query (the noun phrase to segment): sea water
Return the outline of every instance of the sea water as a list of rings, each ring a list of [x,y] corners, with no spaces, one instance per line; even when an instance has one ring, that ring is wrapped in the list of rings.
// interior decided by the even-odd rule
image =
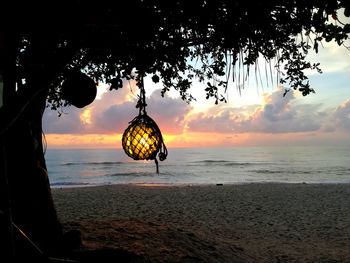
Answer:
[[[335,147],[233,147],[231,148],[183,148],[169,149],[168,159],[159,163],[159,174],[156,173],[156,166],[154,161],[134,161],[126,155],[122,149],[47,149],[45,155],[51,187],[93,186],[115,184],[161,184],[178,185],[262,183],[270,182],[279,183],[350,183],[350,149]]]

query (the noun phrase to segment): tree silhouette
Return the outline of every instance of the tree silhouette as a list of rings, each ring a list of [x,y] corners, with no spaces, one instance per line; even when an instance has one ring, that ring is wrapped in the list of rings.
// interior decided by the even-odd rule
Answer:
[[[110,84],[110,89],[122,88],[123,79],[134,79],[134,69],[152,76],[152,80],[163,84],[162,94],[171,89],[177,90],[183,99],[189,101],[193,99],[188,91],[194,78],[206,83],[207,98],[214,98],[215,102],[225,101],[225,92],[230,82],[236,83],[239,88],[248,75],[258,71],[257,62],[259,58],[265,59],[281,83],[306,95],[314,91],[309,85],[305,70],[312,69],[321,72],[320,65],[306,60],[306,55],[311,51],[317,52],[323,41],[334,41],[340,46],[349,37],[350,25],[338,20],[338,15],[350,16],[350,4],[349,0],[308,1],[277,0],[257,2],[242,0],[178,0],[174,1],[144,0],[113,1],[101,0],[96,3],[64,0],[55,2],[41,1],[10,1],[2,21],[3,27],[0,33],[0,72],[3,84],[2,103],[0,110],[1,126],[1,186],[0,209],[1,229],[5,232],[0,238],[9,255],[13,254],[11,221],[24,230],[45,252],[55,248],[62,238],[62,230],[54,208],[47,176],[42,139],[42,114],[47,106],[57,110],[69,104],[82,108],[92,102],[96,94],[95,84],[101,81]]]

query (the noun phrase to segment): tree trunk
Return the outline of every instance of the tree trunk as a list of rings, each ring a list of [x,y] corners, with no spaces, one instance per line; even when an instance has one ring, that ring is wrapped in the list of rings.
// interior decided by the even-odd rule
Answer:
[[[62,229],[55,210],[48,178],[43,150],[42,135],[42,115],[45,109],[46,97],[46,92],[41,92],[31,100],[21,115],[5,134],[5,152],[7,160],[7,171],[13,222],[24,231],[33,242],[43,251],[48,252],[57,247],[62,237]],[[33,81],[32,85],[39,84]]]
[[[7,172],[7,162],[5,144],[5,138],[3,129],[7,122],[7,117],[9,117],[4,110],[5,106],[7,106],[4,100],[4,97],[11,97],[11,94],[15,89],[14,68],[15,70],[14,55],[14,50],[11,46],[7,32],[0,30],[0,37],[3,41],[0,41],[0,69],[2,89],[0,115],[1,130],[0,137],[0,147],[1,145],[0,160],[0,247],[4,250],[0,252],[4,258],[13,258],[14,254],[13,232],[11,206],[10,202]]]
[[[16,68],[16,61],[20,42],[13,33],[4,34],[4,39],[10,40],[5,48],[0,45],[0,57],[6,57],[6,63],[0,62],[0,72],[6,79],[7,83],[4,82],[3,105],[0,109],[1,137],[0,143],[1,149],[0,174],[0,210],[5,211],[5,216],[0,215],[0,224],[4,220],[4,225],[12,222],[17,226],[45,253],[55,253],[62,244],[62,228],[55,209],[48,177],[44,155],[44,149],[42,139],[42,118],[46,105],[47,92],[52,81],[72,58],[76,51],[76,47],[68,45],[64,48],[57,49],[57,43],[49,37],[35,36],[30,39],[30,46],[26,48],[26,55],[20,69]],[[0,241],[11,242],[11,223],[9,226],[1,228],[6,230],[8,237],[2,236]],[[18,255],[23,249],[23,241],[19,247],[15,237],[14,254]],[[16,81],[21,83],[23,77],[26,83],[16,89]],[[21,70],[21,75],[17,75],[17,70]],[[9,250],[14,246],[7,244]],[[7,255],[13,254],[10,250]]]
[[[30,71],[26,76],[26,85],[16,90],[16,67],[15,63],[17,47],[15,41],[11,41],[5,51],[7,62],[2,66],[4,70],[4,89],[3,106],[0,110],[2,154],[1,170],[2,188],[1,203],[6,213],[7,220],[15,224],[44,252],[50,253],[57,249],[62,237],[62,228],[57,216],[51,193],[44,155],[42,139],[42,117],[45,107],[48,88],[52,75],[45,71],[45,64],[41,61],[45,56],[40,45],[33,51],[29,66]],[[14,233],[14,255],[25,254],[34,251],[29,243],[25,243],[16,229],[7,228]],[[9,237],[7,242],[11,242]]]

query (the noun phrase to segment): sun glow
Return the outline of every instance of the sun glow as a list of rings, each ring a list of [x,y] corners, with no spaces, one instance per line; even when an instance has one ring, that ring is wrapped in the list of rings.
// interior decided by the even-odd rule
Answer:
[[[91,115],[91,109],[86,109],[81,113],[80,118],[81,122],[85,125],[90,125],[92,124]]]
[[[109,85],[102,83],[100,83],[97,87],[97,92],[96,99],[99,100],[102,98],[103,94],[107,92],[109,88]]]
[[[48,145],[53,148],[121,148],[121,140],[122,134],[47,134],[45,137]]]

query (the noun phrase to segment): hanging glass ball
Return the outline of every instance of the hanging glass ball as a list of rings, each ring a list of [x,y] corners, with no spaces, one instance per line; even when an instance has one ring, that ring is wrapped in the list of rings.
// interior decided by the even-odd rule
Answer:
[[[150,160],[155,159],[158,152],[161,146],[162,142],[162,136],[160,131],[156,123],[147,115],[139,115],[133,120],[124,132],[122,139],[122,145],[124,150],[126,154],[135,160]]]

